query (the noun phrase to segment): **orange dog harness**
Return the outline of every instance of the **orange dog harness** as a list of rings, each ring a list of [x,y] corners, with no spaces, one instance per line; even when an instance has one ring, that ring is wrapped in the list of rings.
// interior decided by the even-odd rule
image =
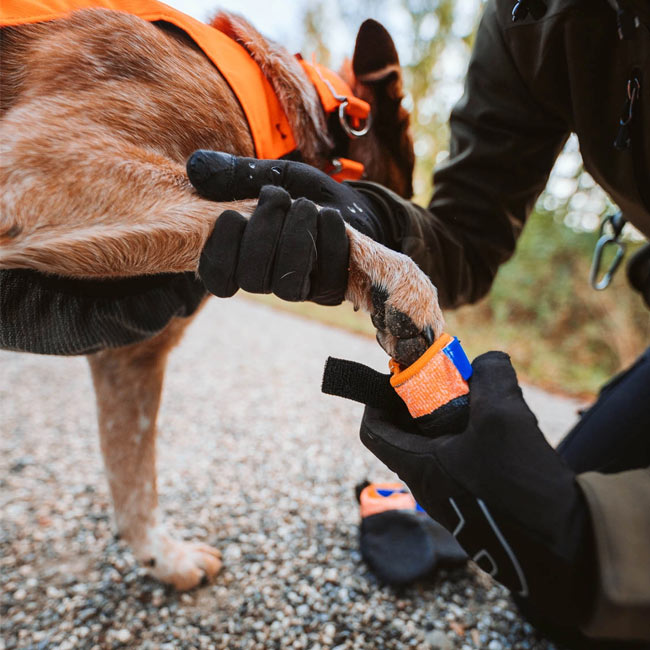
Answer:
[[[156,0],[3,0],[0,4],[0,26],[12,26],[58,19],[75,10],[91,8],[102,8],[129,13],[151,22],[165,21],[181,29],[191,37],[224,77],[237,98],[245,114],[252,136],[257,157],[264,159],[280,158],[296,150],[296,142],[286,115],[269,81],[245,48],[218,30]],[[320,66],[300,61],[316,89],[326,114],[338,111],[343,128],[352,138],[365,134],[369,125],[370,109],[368,104],[355,97],[347,84],[332,72]],[[333,164],[332,175],[339,180],[362,177],[363,166],[356,162],[339,159],[339,165]],[[365,120],[366,130],[358,128]]]
[[[338,112],[339,121],[345,133],[351,138],[361,137],[367,133],[371,124],[371,118],[370,107],[368,103],[354,96],[352,89],[339,75],[319,64],[306,62],[301,56],[297,55],[301,65],[317,91],[323,108],[328,118],[331,113]],[[365,168],[361,163],[348,159],[339,157],[332,161],[332,167],[326,171],[338,181],[361,179]]]

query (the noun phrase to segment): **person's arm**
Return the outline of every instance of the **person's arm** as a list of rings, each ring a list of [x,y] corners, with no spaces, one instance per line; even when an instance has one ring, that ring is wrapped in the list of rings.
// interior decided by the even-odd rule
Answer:
[[[505,353],[491,352],[478,357],[472,365],[469,421],[463,432],[429,437],[424,435],[404,407],[394,405],[382,409],[366,407],[361,426],[361,441],[408,485],[419,504],[436,520],[447,527],[472,559],[510,590],[529,619],[560,638],[574,636],[581,629],[592,637],[650,641],[650,468],[609,475],[593,472],[576,475],[546,441],[524,400],[513,369]]]
[[[518,237],[537,198],[545,186],[552,167],[569,133],[565,119],[541,106],[528,87],[535,83],[534,65],[545,66],[547,56],[547,30],[540,22],[514,28],[509,37],[525,42],[529,56],[523,65],[514,60],[506,36],[506,26],[512,3],[505,10],[493,0],[488,3],[479,27],[465,82],[464,94],[450,115],[451,134],[449,158],[435,170],[433,196],[426,210],[375,187],[367,190],[388,204],[392,232],[398,249],[416,261],[438,288],[441,306],[452,307],[477,300],[487,293],[499,266],[512,255]],[[555,53],[548,61],[557,61],[559,54]]]
[[[438,289],[441,306],[452,307],[477,300],[487,292],[499,266],[511,256],[525,220],[545,185],[552,166],[568,135],[566,120],[543,108],[530,92],[524,74],[533,75],[534,64],[544,64],[543,30],[531,25],[524,36],[531,54],[526,63],[531,72],[521,73],[504,38],[504,11],[492,0],[488,5],[479,28],[467,76],[464,95],[452,112],[450,157],[434,174],[434,196],[426,209],[400,197],[382,186],[363,181],[339,184],[321,172],[303,164],[284,161],[254,161],[211,152],[197,152],[188,160],[188,177],[203,198],[218,200],[257,198],[263,185],[277,185],[286,189],[293,199],[304,197],[318,204],[337,209],[345,221],[382,244],[410,256],[431,279]],[[236,248],[240,242],[236,233],[229,238],[229,244]],[[205,264],[204,269],[212,276],[211,269]]]
[[[469,383],[469,420],[463,431],[430,437],[422,432],[406,410],[397,404],[381,408],[365,407],[360,434],[362,443],[405,482],[422,508],[451,532],[462,547],[479,566],[512,591],[513,595],[544,624],[569,629],[586,620],[591,609],[594,569],[589,513],[574,473],[547,443],[524,400],[508,356],[499,352],[489,352],[475,359]]]

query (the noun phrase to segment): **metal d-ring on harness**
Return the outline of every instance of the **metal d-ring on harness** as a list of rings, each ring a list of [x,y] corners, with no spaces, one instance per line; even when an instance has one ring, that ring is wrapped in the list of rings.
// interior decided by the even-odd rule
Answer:
[[[593,288],[597,290],[604,290],[610,285],[611,281],[623,258],[626,248],[626,243],[619,240],[626,222],[620,210],[607,216],[602,221],[599,233],[599,238],[595,247],[590,273],[590,283]],[[600,280],[597,279],[599,274],[603,256],[606,247],[612,244],[616,246],[616,251],[615,256],[611,263],[609,268]],[[611,227],[611,234],[604,231],[608,225]]]
[[[364,125],[361,129],[356,129],[349,124],[346,109],[349,103],[348,98],[345,96],[338,94],[330,82],[321,76],[321,78],[328,88],[336,100],[340,102],[338,110],[339,121],[345,133],[352,139],[361,137],[367,134],[371,126],[372,118],[372,114],[369,112]]]
[[[345,110],[348,104],[348,100],[345,97],[339,108],[338,114],[340,123],[343,129],[350,138],[356,138],[361,137],[367,134],[371,126],[372,120],[372,113],[369,113],[363,128],[359,129],[355,129],[348,123],[347,114]],[[340,99],[339,95],[336,99]]]
[[[360,138],[367,135],[372,125],[370,104],[364,100],[355,96],[353,90],[345,80],[332,71],[316,63],[308,63],[300,55],[296,55],[304,72],[312,83],[319,97],[321,105],[327,121],[338,118],[341,129],[347,138],[352,139]],[[364,165],[360,162],[339,156],[330,160],[330,168],[324,170],[337,181],[358,180],[364,177]],[[333,147],[332,156],[337,149],[346,150],[346,145],[337,141]],[[336,136],[340,135],[337,129]]]

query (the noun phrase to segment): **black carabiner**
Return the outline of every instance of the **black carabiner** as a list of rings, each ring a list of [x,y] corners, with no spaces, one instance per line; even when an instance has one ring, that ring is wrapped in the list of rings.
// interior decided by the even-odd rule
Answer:
[[[590,284],[596,290],[604,290],[610,285],[611,281],[623,258],[626,248],[625,242],[618,241],[626,221],[623,216],[621,210],[605,217],[600,225],[599,238],[595,247],[590,273]],[[615,255],[609,268],[600,280],[597,279],[600,269],[605,248],[610,244],[614,244],[617,248]],[[605,231],[608,223],[612,230],[612,234],[607,234]]]

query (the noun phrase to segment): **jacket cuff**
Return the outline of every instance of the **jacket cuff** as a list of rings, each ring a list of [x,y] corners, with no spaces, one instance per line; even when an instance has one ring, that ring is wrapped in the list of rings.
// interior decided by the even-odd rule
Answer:
[[[611,638],[630,640],[650,640],[650,467],[610,475],[593,472],[578,475],[577,480],[585,496],[591,515],[595,544],[598,572],[592,615],[582,629],[588,636],[599,638]]]
[[[350,181],[346,183],[362,194],[373,205],[374,211],[380,221],[383,239],[379,242],[395,251],[403,252],[401,246],[406,223],[411,217],[410,212],[424,209],[401,197],[391,190],[377,183],[369,181]]]

